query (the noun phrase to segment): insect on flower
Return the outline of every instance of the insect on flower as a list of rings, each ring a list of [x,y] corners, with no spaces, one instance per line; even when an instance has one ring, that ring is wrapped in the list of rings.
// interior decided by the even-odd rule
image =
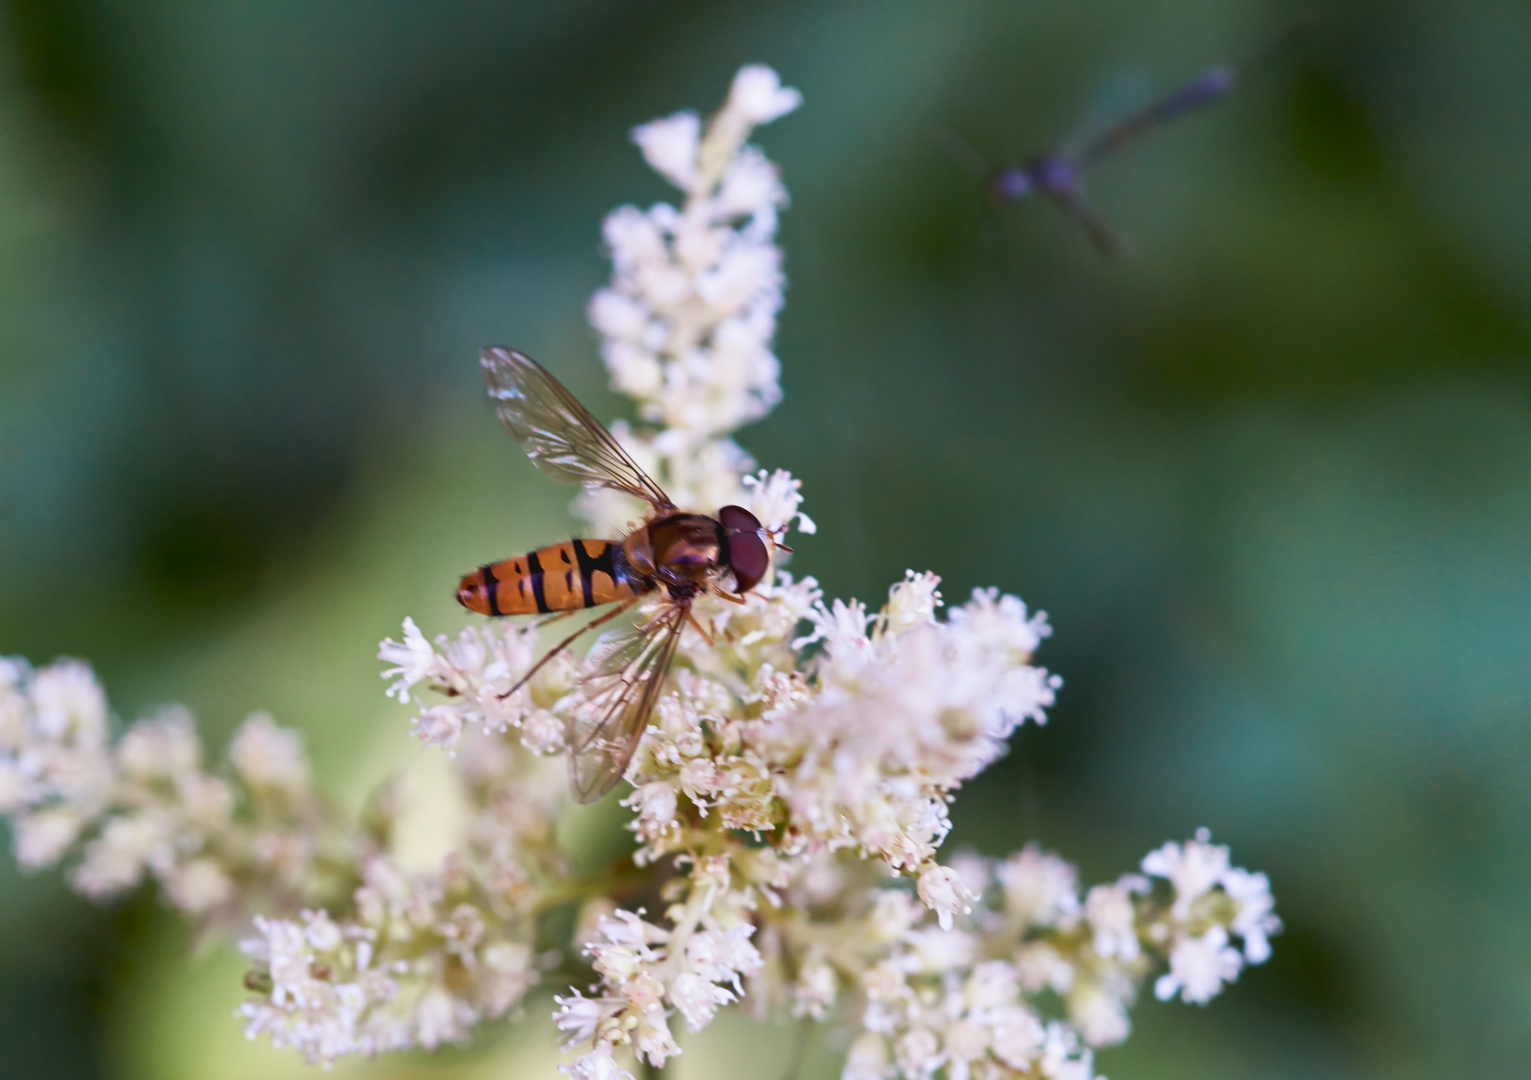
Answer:
[[[592,649],[580,688],[590,707],[579,713],[568,734],[571,785],[580,802],[594,802],[612,789],[625,772],[657,698],[683,626],[688,623],[710,641],[711,636],[690,612],[693,601],[709,593],[737,603],[767,574],[771,547],[782,547],[751,512],[735,504],[719,508],[716,517],[681,511],[575,397],[539,363],[514,350],[490,346],[481,353],[481,364],[500,419],[541,471],[559,481],[614,489],[649,503],[644,523],[619,540],[577,539],[479,567],[462,578],[455,596],[465,608],[489,616],[575,612],[608,604],[618,605],[551,649],[502,698],[518,690],[546,663],[588,630],[617,618],[650,595],[661,593],[666,603],[655,613],[603,634]]]

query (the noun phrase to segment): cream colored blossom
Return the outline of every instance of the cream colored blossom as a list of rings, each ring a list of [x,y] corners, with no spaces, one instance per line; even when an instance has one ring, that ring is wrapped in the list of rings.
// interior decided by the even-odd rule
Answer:
[[[950,868],[932,865],[921,873],[918,880],[918,892],[921,900],[938,915],[941,930],[951,930],[954,914],[972,912],[971,901],[975,898],[957,873]]]
[[[614,1060],[610,1046],[602,1044],[579,1057],[572,1066],[560,1066],[560,1070],[574,1080],[633,1080],[632,1074],[620,1068]]]
[[[1030,844],[1007,860],[995,872],[1003,890],[1007,914],[1024,924],[1047,927],[1071,920],[1078,910],[1077,873],[1071,865],[1056,856],[1043,852],[1037,844]]]
[[[312,869],[322,847],[340,842],[319,812],[300,738],[262,716],[251,717],[235,736],[228,757],[248,801],[236,817],[236,793],[229,781],[202,770],[203,751],[191,715],[183,708],[169,707],[129,727],[114,744],[109,740],[105,698],[87,667],[73,660],[34,672],[20,661],[6,661],[0,696],[7,745],[0,749],[0,790],[13,817],[17,859],[27,868],[53,865],[79,850],[81,858],[67,873],[75,890],[96,901],[107,901],[147,879],[157,882],[167,902],[198,920],[252,906],[273,894],[301,897],[322,895],[325,885]]]
[[[1226,928],[1214,925],[1205,934],[1179,937],[1169,953],[1171,971],[1155,982],[1155,995],[1164,1001],[1179,994],[1188,1003],[1204,1004],[1220,992],[1224,984],[1235,980],[1242,966],[1242,956],[1228,945],[1229,937]]]
[[[308,784],[308,766],[301,737],[296,731],[279,729],[269,715],[258,713],[246,720],[237,732],[229,751],[230,760],[242,780],[253,789],[276,789],[290,793],[303,789]]]
[[[1270,891],[1269,878],[1263,873],[1254,873],[1233,866],[1223,873],[1220,882],[1227,894],[1238,906],[1238,911],[1228,929],[1242,938],[1245,959],[1252,964],[1262,963],[1270,957],[1269,937],[1281,929],[1281,921],[1274,913],[1274,899]]]
[[[728,502],[747,502],[742,479],[754,466],[727,434],[767,413],[780,399],[779,363],[770,347],[784,287],[780,252],[774,243],[778,210],[788,202],[774,165],[746,141],[754,128],[789,113],[801,99],[765,67],[743,69],[722,110],[704,125],[694,112],[684,112],[637,127],[633,135],[649,164],[685,194],[681,206],[659,203],[645,211],[627,205],[609,215],[602,231],[615,268],[612,283],[593,297],[587,314],[603,338],[603,354],[615,388],[637,399],[641,416],[663,428],[641,433],[614,425],[613,433],[679,504],[708,510]],[[813,524],[796,509],[792,479],[780,472],[756,490],[763,501],[761,519],[775,529],[796,519],[810,532]],[[600,494],[580,500],[581,511],[600,527],[614,531],[636,517],[633,503]]]

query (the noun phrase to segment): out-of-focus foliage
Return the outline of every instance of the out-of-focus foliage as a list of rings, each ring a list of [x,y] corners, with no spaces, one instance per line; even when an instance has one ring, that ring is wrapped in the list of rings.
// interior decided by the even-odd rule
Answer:
[[[796,201],[783,222],[790,288],[781,336],[786,402],[740,440],[764,462],[799,475],[821,533],[799,544],[796,565],[837,595],[868,594],[912,566],[945,574],[948,597],[993,582],[1050,611],[1057,630],[1042,659],[1067,679],[1054,718],[962,796],[956,839],[999,852],[1032,836],[1086,855],[1087,878],[1201,824],[1271,876],[1287,927],[1271,960],[1208,1011],[1145,1004],[1133,1040],[1099,1059],[1112,1078],[1515,1076],[1531,1048],[1531,485],[1531,212],[1531,11],[1508,0],[1337,5],[1225,104],[1157,133],[1099,169],[1091,192],[1134,242],[1125,262],[1104,261],[1046,205],[993,211],[933,138],[951,128],[997,159],[1014,160],[1215,62],[1251,55],[1293,23],[1297,4],[1237,0],[838,4],[566,3],[15,0],[5,8],[0,62],[0,650],[90,657],[124,711],[182,699],[224,732],[256,706],[308,732],[319,776],[349,800],[391,768],[424,766],[380,692],[373,647],[408,612],[447,626],[458,571],[566,533],[563,501],[497,429],[477,383],[477,347],[512,342],[547,362],[601,415],[614,415],[582,308],[603,277],[597,223],[614,203],[667,197],[625,140],[630,125],[715,96],[741,62],[769,61],[807,100],[769,139]],[[3,862],[0,881],[0,1074],[50,1077],[272,1075],[273,1055],[237,1037],[238,964],[217,950],[187,966],[188,942],[146,901],[100,912]],[[533,1075],[514,1033],[497,1046],[373,1067],[386,1075]],[[712,1030],[680,1059],[681,1076],[716,1075],[784,1053]]]

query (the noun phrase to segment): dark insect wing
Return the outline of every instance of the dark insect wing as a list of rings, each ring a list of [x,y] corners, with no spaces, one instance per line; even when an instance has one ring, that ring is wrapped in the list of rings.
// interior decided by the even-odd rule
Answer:
[[[570,781],[576,797],[582,804],[596,801],[609,792],[624,775],[661,689],[689,609],[687,605],[675,604],[667,606],[646,622],[606,633],[595,643],[586,662],[597,668],[581,682],[586,700],[576,711],[568,732]]]
[[[647,501],[657,509],[666,509],[673,505],[656,483],[637,465],[605,427],[591,415],[562,384],[534,360],[514,350],[488,346],[480,355],[490,396],[495,399],[499,418],[541,471],[559,481],[611,488]]]

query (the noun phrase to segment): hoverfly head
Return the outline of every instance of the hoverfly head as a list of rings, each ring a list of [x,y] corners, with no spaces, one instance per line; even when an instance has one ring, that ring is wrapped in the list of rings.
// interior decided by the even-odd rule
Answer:
[[[759,521],[751,512],[737,505],[728,505],[718,510],[718,520],[723,528],[728,564],[734,574],[737,590],[741,594],[753,588],[768,571],[770,559],[764,529]]]

